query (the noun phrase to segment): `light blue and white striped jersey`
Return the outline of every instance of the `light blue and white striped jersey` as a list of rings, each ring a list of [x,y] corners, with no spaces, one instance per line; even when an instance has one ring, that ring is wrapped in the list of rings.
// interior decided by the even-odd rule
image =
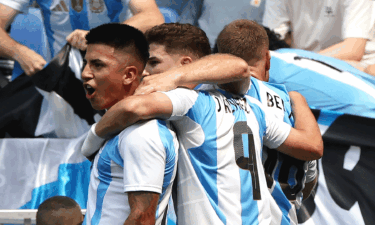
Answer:
[[[302,191],[304,187],[305,177],[307,166],[307,162],[299,160],[272,149],[267,148],[264,152],[263,157],[263,163],[266,174],[268,188],[271,190],[272,195],[282,211],[284,217],[281,224],[298,224],[295,203],[298,207],[301,203],[302,199]],[[276,118],[294,126],[294,119],[292,115],[291,102],[287,91],[284,85],[280,84],[276,84],[260,81],[258,79],[251,77],[251,85],[247,94],[259,100],[264,106],[269,108],[274,114]],[[296,202],[293,204],[290,202]]]
[[[267,185],[272,195],[279,206],[283,214],[280,224],[298,224],[296,210],[293,204],[291,204],[290,200],[301,200],[302,194],[301,192],[303,188],[305,175],[305,163],[272,149],[265,148],[262,157],[262,161],[266,173]],[[268,83],[259,80],[251,76],[251,81],[247,95],[248,95],[260,101],[277,119],[285,122],[294,127],[294,119],[292,115],[291,105],[289,96],[284,85]],[[219,89],[216,85],[202,85],[200,89],[201,90]],[[281,181],[284,185],[280,185]],[[297,194],[299,197],[295,198]]]
[[[160,195],[156,213],[156,224],[165,224],[168,204],[171,194],[172,184],[176,175],[178,154],[178,149],[179,145],[175,133],[171,130],[168,122],[157,120],[150,120],[150,121],[138,123],[129,127],[113,138],[106,142],[95,157],[90,177],[90,181],[87,208],[84,224],[123,225],[130,213],[130,209],[127,192],[139,191],[143,191],[159,193]]]
[[[302,94],[306,99],[311,108],[323,109],[362,116],[375,118],[375,78],[356,69],[343,61],[329,57],[306,51],[293,49],[283,49],[271,52],[271,68],[269,72],[270,82],[284,84],[288,91],[296,91]]]
[[[121,0],[117,1],[109,0],[81,0],[83,1],[75,0],[36,0],[42,11],[47,36],[51,53],[51,57],[54,57],[66,43],[66,38],[70,33],[76,29],[89,30],[103,24],[113,22],[121,22],[132,16],[129,9],[128,11],[128,4],[131,0]],[[0,0],[0,3],[8,6],[18,11],[25,13],[27,13],[28,6],[34,1],[32,0]]]
[[[171,100],[173,107],[173,112],[170,119],[176,128],[180,144],[177,185],[177,219],[179,225],[192,224],[213,224],[217,225],[224,224],[281,224],[274,218],[281,219],[282,213],[268,190],[261,159],[263,141],[271,148],[276,148],[285,141],[291,129],[289,125],[268,115],[260,102],[250,97],[235,97],[226,92],[215,90],[207,92],[201,92],[181,88],[165,93]]]

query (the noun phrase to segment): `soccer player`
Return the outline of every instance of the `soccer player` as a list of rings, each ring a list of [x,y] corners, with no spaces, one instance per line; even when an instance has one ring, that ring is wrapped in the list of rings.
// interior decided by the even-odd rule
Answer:
[[[293,92],[294,110],[296,121],[296,129],[291,128],[290,125],[274,119],[260,103],[253,98],[234,95],[224,90],[215,90],[207,92],[201,92],[185,89],[177,89],[169,92],[157,92],[147,95],[133,96],[120,102],[110,109],[98,124],[95,130],[101,136],[105,136],[138,120],[147,119],[155,117],[168,118],[173,121],[179,135],[180,145],[177,196],[177,214],[178,224],[242,224],[265,223],[280,224],[283,219],[281,212],[267,189],[261,158],[261,151],[263,140],[266,145],[292,155],[303,160],[318,159],[322,153],[322,142],[318,127],[302,96]],[[196,63],[192,62],[204,54],[203,49],[209,49],[209,44],[204,32],[198,28],[185,24],[165,24],[154,27],[145,33],[150,45],[151,56],[146,68],[149,75],[159,72],[173,71],[169,75],[176,77],[181,76],[176,71],[185,72],[204,63],[200,60]],[[227,89],[249,84],[249,79],[243,81],[224,84],[220,87]]]
[[[263,105],[269,108],[277,118],[293,126],[294,124],[294,119],[292,115],[290,101],[288,93],[284,85],[269,83],[269,71],[272,64],[270,64],[269,37],[265,29],[260,25],[253,21],[247,20],[236,20],[226,26],[221,32],[218,37],[217,42],[218,51],[222,53],[229,53],[237,56],[247,61],[249,65],[258,68],[259,72],[251,79],[251,87],[248,91],[247,94],[261,101]],[[284,216],[293,224],[298,224],[295,205],[299,209],[302,201],[302,190],[304,190],[303,195],[306,199],[317,181],[316,161],[307,162],[299,160],[272,149],[267,149],[263,157],[265,170],[270,191],[283,212]],[[306,176],[307,167],[311,168]],[[304,189],[305,181],[308,186]]]
[[[176,172],[178,143],[174,132],[169,128],[169,124],[163,121],[155,120],[138,123],[125,129],[118,135],[109,140],[105,144],[95,156],[90,177],[87,211],[84,222],[88,224],[165,224],[167,207],[171,192],[172,185]],[[109,109],[122,99],[130,98],[141,81],[142,72],[149,56],[148,44],[142,32],[130,26],[121,24],[105,24],[91,30],[86,37],[88,46],[85,58],[87,62],[82,74],[83,85],[86,91],[86,96],[89,100],[93,108],[98,110]]]
[[[54,196],[44,201],[38,208],[36,219],[36,225],[53,225],[57,224],[66,225],[81,225],[83,221],[83,217],[80,206],[78,204],[74,199],[64,196]]]

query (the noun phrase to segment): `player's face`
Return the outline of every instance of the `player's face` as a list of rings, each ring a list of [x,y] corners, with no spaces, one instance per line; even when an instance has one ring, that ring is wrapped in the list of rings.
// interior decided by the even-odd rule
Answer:
[[[157,44],[152,43],[151,45],[150,43],[150,57],[146,65],[144,75],[151,75],[161,73],[169,70],[170,69],[181,66],[181,55],[175,54],[168,54],[165,50],[165,46]]]
[[[86,96],[89,100],[93,108],[97,110],[107,109],[125,97],[126,92],[123,86],[123,78],[127,60],[125,59],[129,56],[117,51],[112,47],[102,44],[92,44],[88,46],[85,58],[87,63],[82,73],[83,85],[86,92]]]

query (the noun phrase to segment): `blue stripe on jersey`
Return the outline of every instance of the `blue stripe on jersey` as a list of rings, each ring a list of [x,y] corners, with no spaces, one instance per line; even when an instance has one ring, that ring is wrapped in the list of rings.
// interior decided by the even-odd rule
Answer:
[[[244,157],[247,157],[248,159],[249,155],[249,144],[248,135],[246,134],[242,134],[242,142],[244,150]]]
[[[251,86],[247,93],[246,94],[260,101],[261,101],[261,99],[259,91],[259,86],[258,82],[259,80],[253,77],[251,77]]]
[[[209,94],[204,91],[198,93],[198,97],[196,102],[186,115],[191,119],[201,125],[205,135],[205,140],[202,146],[194,148],[188,149],[188,151],[191,161],[193,167],[201,184],[202,184],[206,192],[208,198],[211,204],[221,221],[226,225],[226,218],[223,212],[219,209],[218,204],[217,172],[217,146],[216,142],[217,138],[216,123],[216,103],[212,97],[208,98]]]
[[[83,3],[83,9],[79,12],[78,12],[72,8],[71,3],[70,6],[69,13],[70,17],[70,21],[73,31],[76,29],[80,29],[88,31],[89,29],[90,31],[89,20],[88,22],[87,2],[84,0]]]
[[[174,145],[173,137],[166,125],[166,122],[161,120],[157,120],[157,123],[160,137],[166,152],[166,162],[164,176],[162,188],[162,192],[159,198],[159,203],[160,203],[163,198],[165,194],[166,190],[170,184],[176,164],[175,162],[176,154],[175,150]],[[159,207],[160,205],[158,203],[158,207],[155,215],[159,215]]]
[[[289,177],[288,182],[291,188],[293,188],[297,183],[295,179],[295,175],[297,171],[297,168],[294,166],[292,166],[289,171]]]
[[[123,9],[123,5],[121,1],[105,0],[105,4],[107,9],[108,15],[109,19],[110,17],[111,22],[114,22],[116,23],[123,22],[119,20],[119,16]]]
[[[291,204],[288,199],[286,199],[284,192],[283,192],[279,182],[276,182],[274,189],[272,193],[272,197],[274,198],[277,204],[281,210],[282,211],[283,217],[281,221],[281,225],[289,225],[290,223],[290,219],[288,215],[291,208]]]
[[[51,56],[52,58],[55,54],[54,51],[53,44],[55,41],[55,39],[53,37],[54,32],[53,31],[51,25],[51,11],[50,9],[53,2],[54,1],[49,1],[43,0],[45,1],[37,0],[37,2],[40,7],[41,8],[44,22],[44,24],[49,45],[49,48],[51,52]]]
[[[259,215],[259,211],[257,202],[253,198],[253,190],[252,177],[250,171],[239,168],[241,187],[241,205],[242,209],[241,216],[243,225],[248,224],[259,224],[258,215]],[[247,121],[247,118],[243,110],[238,110],[235,106],[231,105],[233,114],[235,118],[234,124],[240,121]],[[244,149],[244,157],[249,157],[249,151],[248,144],[250,140],[248,140],[248,134],[242,134],[242,140]],[[262,162],[257,162],[260,163]]]
[[[99,175],[98,180],[99,178],[100,182],[97,189],[97,195],[96,208],[93,216],[91,220],[91,225],[95,225],[99,224],[101,218],[101,214],[103,205],[104,197],[109,187],[111,180],[112,182],[111,169],[111,162],[113,158],[115,152],[118,152],[118,143],[119,137],[117,136],[113,138],[107,142],[99,157],[97,165]]]

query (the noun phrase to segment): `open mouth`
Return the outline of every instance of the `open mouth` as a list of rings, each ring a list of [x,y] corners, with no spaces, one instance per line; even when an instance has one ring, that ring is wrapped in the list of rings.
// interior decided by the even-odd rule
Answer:
[[[95,91],[95,89],[89,85],[87,84],[85,84],[84,87],[88,95],[92,95]]]

